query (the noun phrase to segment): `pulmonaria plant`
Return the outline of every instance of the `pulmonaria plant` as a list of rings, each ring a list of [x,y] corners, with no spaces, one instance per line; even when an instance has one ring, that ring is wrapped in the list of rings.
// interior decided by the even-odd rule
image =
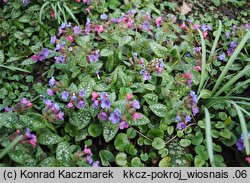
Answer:
[[[26,130],[19,142],[21,144],[30,144],[34,149],[36,146],[37,142],[37,138],[35,134],[31,133],[30,129],[28,128],[26,128]],[[17,131],[16,129],[16,132],[10,135],[10,140],[12,141],[18,137],[18,136],[22,135],[22,130],[18,129]]]
[[[44,100],[45,108],[43,108],[42,112],[45,119],[49,121],[50,122],[63,121],[64,119],[64,112],[61,111],[60,108],[59,104],[56,103],[51,100]]]
[[[155,73],[160,74],[163,72],[164,66],[163,60],[162,58],[158,58],[154,59],[149,62],[146,62],[144,58],[140,57],[139,59],[136,52],[134,54],[133,52],[133,57],[129,58],[129,60],[131,64],[131,66],[135,67],[137,69],[141,69],[140,72],[144,81],[152,79],[150,74],[157,72]]]
[[[120,108],[113,108],[110,102],[106,93],[96,94],[98,93],[94,92],[92,93],[92,97],[93,107],[97,109],[100,103],[102,109],[97,116],[100,121],[105,123],[105,122],[109,121],[113,124],[118,124],[119,129],[125,129],[129,127],[127,120],[131,120],[131,119],[136,123],[139,118],[143,117],[141,113],[136,112],[137,109],[140,109],[140,105],[138,100],[132,100],[133,96],[132,94],[127,94],[126,98],[126,102],[125,109],[123,112]],[[98,97],[102,95],[104,96],[102,97]]]
[[[74,155],[77,159],[84,160],[89,166],[96,167],[100,167],[100,162],[98,161],[93,161],[93,154],[90,148],[86,145],[85,145],[83,150],[81,151],[77,151]]]
[[[21,113],[25,112],[26,111],[31,108],[32,108],[32,103],[26,98],[22,98],[19,103],[18,102],[14,108],[14,111]]]
[[[43,48],[45,49],[41,50],[39,54],[35,55],[32,56],[31,59],[36,62],[38,61],[42,61],[46,59],[50,54],[50,52],[48,48]]]

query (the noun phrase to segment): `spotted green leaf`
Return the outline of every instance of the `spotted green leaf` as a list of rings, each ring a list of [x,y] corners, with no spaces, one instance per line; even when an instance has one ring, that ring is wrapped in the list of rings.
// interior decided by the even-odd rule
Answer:
[[[67,166],[69,162],[70,161],[72,156],[72,152],[71,152],[69,144],[66,142],[62,142],[58,144],[56,150],[56,158],[62,165],[66,165]]]
[[[77,112],[73,112],[70,118],[69,117],[69,122],[73,125],[77,126],[78,130],[85,128],[89,123],[91,119],[91,113],[85,110],[80,110]]]
[[[91,78],[87,76],[86,76],[82,78],[82,82],[80,84],[78,88],[80,90],[84,90],[86,95],[86,99],[87,98],[92,94],[94,86],[95,86],[95,81]]]
[[[41,119],[41,117],[39,121],[39,119],[35,119],[33,116],[33,118],[26,115],[22,115],[20,116],[20,120],[24,125],[24,126],[31,129],[32,130],[36,130],[41,128],[45,128],[46,126],[46,125]]]
[[[102,49],[100,53],[100,56],[107,57],[113,55],[114,53],[112,50],[108,49]]]
[[[115,125],[107,125],[109,126],[104,126],[103,131],[103,136],[106,142],[108,142],[112,140],[116,135],[118,131],[118,127]]]
[[[155,42],[151,42],[149,43],[150,47],[155,54],[159,57],[164,57],[166,55],[167,51],[168,51],[166,47],[164,47],[159,44]]]
[[[38,143],[40,144],[47,145],[51,145],[60,143],[63,139],[61,137],[56,134],[48,132],[44,133],[41,133],[38,137]]]
[[[150,106],[149,107],[155,115],[159,116],[160,117],[167,117],[167,113],[168,111],[166,106],[162,104],[158,103]]]

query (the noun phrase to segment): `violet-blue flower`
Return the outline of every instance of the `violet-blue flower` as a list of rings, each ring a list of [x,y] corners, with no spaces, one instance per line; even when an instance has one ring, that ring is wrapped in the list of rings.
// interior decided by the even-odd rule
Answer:
[[[234,41],[230,43],[230,47],[233,48],[235,48],[237,45],[237,41]]]
[[[191,121],[192,118],[188,115],[185,116],[185,121],[186,123]]]
[[[238,139],[238,140],[236,144],[237,148],[239,151],[243,151],[244,149],[244,141],[242,139]]]
[[[114,124],[118,123],[119,121],[120,123],[121,111],[119,109],[115,109],[113,113],[112,112],[109,118],[110,121]]]
[[[60,64],[58,63],[64,63],[65,61],[65,57],[63,56],[57,56],[59,57],[54,57],[56,61],[56,63]]]
[[[140,104],[138,100],[133,100],[131,104],[131,107],[136,109],[140,109]]]
[[[111,105],[111,103],[109,99],[103,99],[101,102],[101,107],[104,109],[109,109]]]
[[[62,99],[64,100],[68,100],[69,94],[67,91],[63,91],[61,95]]]
[[[108,16],[105,14],[101,14],[100,18],[102,19],[100,20],[106,20]]]
[[[218,59],[221,61],[225,61],[226,57],[225,53],[222,53],[222,54],[218,56]]]
[[[79,109],[84,108],[86,104],[85,101],[81,100],[78,102],[77,108]]]
[[[177,125],[177,129],[182,130],[186,128],[186,124],[183,122],[178,122]]]
[[[56,81],[53,76],[52,76],[50,80],[49,81],[49,86],[52,87],[55,85],[55,81]]]
[[[178,114],[175,119],[176,120],[179,122],[181,121],[181,118]]]
[[[73,27],[74,33],[75,34],[80,34],[81,33],[81,29],[80,26],[75,26]]]
[[[108,116],[106,112],[103,111],[98,114],[98,119],[102,121],[106,121],[108,118]]]
[[[50,44],[55,44],[56,42],[56,36],[55,35],[51,37],[50,40]]]
[[[143,75],[143,80],[146,80],[144,81],[149,80],[151,79],[151,78],[150,74],[145,70],[141,70],[140,73],[141,74]]]
[[[93,108],[97,109],[99,105],[99,101],[97,100],[92,100],[93,104],[92,105]]]
[[[92,165],[92,167],[100,167],[100,162],[99,161],[95,161]]]
[[[84,90],[80,90],[78,94],[78,96],[82,98],[85,97],[86,94]]]

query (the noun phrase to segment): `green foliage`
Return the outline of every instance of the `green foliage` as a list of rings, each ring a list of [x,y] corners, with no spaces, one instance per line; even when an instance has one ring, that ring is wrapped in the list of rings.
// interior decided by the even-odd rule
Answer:
[[[249,136],[250,127],[248,123],[250,100],[244,96],[249,85],[249,42],[250,32],[246,26],[239,25],[240,20],[244,22],[245,11],[239,11],[240,16],[236,20],[218,15],[215,10],[231,5],[235,7],[242,6],[247,2],[212,1],[217,7],[212,6],[207,9],[215,14],[196,12],[207,8],[203,2],[192,11],[192,16],[179,16],[175,19],[177,2],[145,1],[118,1],[112,0],[90,1],[86,4],[73,1],[32,1],[27,4],[17,0],[11,0],[0,8],[0,88],[0,166],[42,166],[49,167],[66,166],[70,167],[113,166],[133,167],[154,166],[166,167],[187,166],[232,166],[225,155],[229,151],[231,157],[236,155],[240,162],[250,155]],[[243,151],[236,153],[239,143],[242,139]],[[44,59],[42,53],[46,47],[50,52]],[[194,21],[187,24],[187,19]],[[224,52],[225,58],[221,58]]]

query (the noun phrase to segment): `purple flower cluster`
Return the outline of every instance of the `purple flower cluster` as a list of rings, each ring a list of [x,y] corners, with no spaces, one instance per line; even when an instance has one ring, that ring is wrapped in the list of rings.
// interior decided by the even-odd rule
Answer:
[[[188,115],[184,115],[184,116],[177,115],[177,117],[175,118],[178,123],[177,124],[177,129],[182,130],[186,129],[188,122],[190,122],[192,118]]]
[[[121,121],[121,117],[122,115],[120,110],[119,109],[115,109],[113,113],[110,114],[109,120],[114,124],[116,124],[120,122]]]
[[[230,43],[230,46],[227,52],[228,56],[231,56],[233,54],[234,50],[237,46],[238,42],[237,44],[237,41],[234,41]]]
[[[43,110],[43,114],[45,118],[46,119],[51,122],[54,122],[58,120],[64,120],[64,113],[60,110],[60,106],[56,103],[55,103],[51,100],[44,100],[45,108]]]
[[[243,135],[241,133],[241,136],[238,140],[236,144],[237,148],[239,151],[243,151],[245,148],[243,139]],[[248,139],[250,139],[250,132],[248,135]]]
[[[103,92],[100,94],[99,94],[95,92],[93,92],[92,95],[92,103],[93,101],[92,107],[97,109],[99,106],[100,103],[101,108],[106,110],[110,108],[111,107],[111,103],[108,97],[107,93]]]
[[[194,116],[198,113],[199,113],[199,109],[197,105],[198,100],[197,97],[197,96],[194,91],[191,91],[189,96],[190,100],[191,108],[192,108],[192,112]]]
[[[35,148],[37,141],[37,139],[36,135],[35,135],[31,133],[29,128],[27,128],[26,131],[25,136],[28,140],[28,142],[33,146],[31,147]]]
[[[140,73],[142,76],[144,81],[152,79],[151,78],[150,73],[153,72],[158,72],[156,73],[161,74],[164,68],[163,58],[158,58],[154,59],[151,61],[146,65],[144,61],[144,58],[138,58],[136,51],[134,54],[133,52],[133,58],[129,58],[130,63],[133,65],[138,65],[143,69],[140,72]]]
[[[87,60],[90,62],[97,62],[99,59],[99,50],[95,50],[97,51],[93,51],[92,54],[87,57]]]
[[[77,93],[77,96],[75,93],[71,94],[66,91],[62,91],[61,96],[61,98],[65,101],[69,101],[66,107],[69,108],[76,108],[81,109],[85,107],[86,105],[86,101],[84,97],[85,97],[85,91],[81,90]]]
[[[43,51],[42,49],[38,55],[33,55],[31,58],[32,60],[36,62],[39,61],[43,61],[44,60],[49,56],[50,52],[48,48],[44,48]]]
[[[92,156],[93,158],[93,154],[90,148],[85,145],[83,151],[79,151],[75,153],[75,156],[79,158],[80,158],[84,157],[87,163],[93,167],[100,167],[100,163],[99,161],[95,161],[94,163]]]
[[[32,107],[32,103],[26,98],[22,98],[19,103],[15,106],[15,111],[23,112],[31,108]]]

